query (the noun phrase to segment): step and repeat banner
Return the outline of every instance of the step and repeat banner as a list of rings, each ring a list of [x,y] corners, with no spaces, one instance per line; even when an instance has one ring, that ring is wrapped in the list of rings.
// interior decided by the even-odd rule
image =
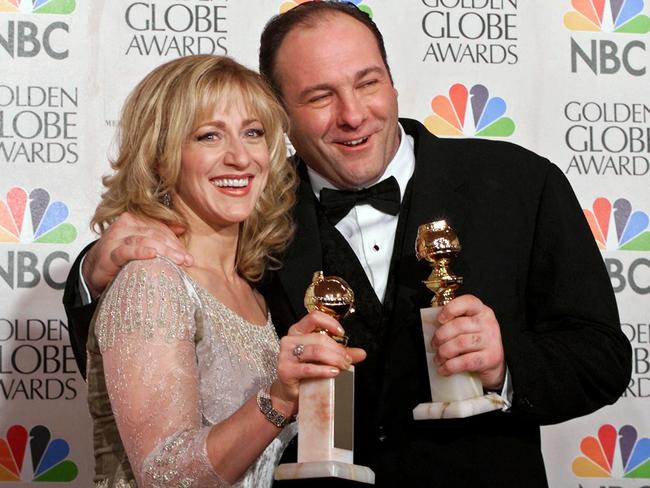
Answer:
[[[604,257],[618,301],[621,324],[634,349],[632,380],[620,401],[589,416],[543,429],[543,446],[550,486],[560,488],[650,487],[650,112],[650,0],[365,0],[353,2],[370,13],[384,34],[395,85],[399,91],[400,115],[421,120],[431,132],[444,137],[486,137],[512,141],[550,158],[570,179]],[[41,483],[75,487],[90,487],[93,469],[91,428],[86,406],[86,387],[77,370],[68,339],[68,325],[61,302],[65,278],[75,255],[95,237],[87,225],[101,192],[100,177],[109,171],[108,156],[114,153],[114,131],[124,97],[149,70],[169,59],[196,53],[227,54],[256,70],[259,35],[267,19],[302,2],[273,0],[0,0],[0,487]]]

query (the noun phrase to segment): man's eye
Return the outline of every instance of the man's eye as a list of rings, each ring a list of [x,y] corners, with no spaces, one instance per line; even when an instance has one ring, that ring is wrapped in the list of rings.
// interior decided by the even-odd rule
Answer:
[[[307,101],[311,104],[317,104],[326,102],[330,95],[329,93],[323,93],[325,94],[320,94],[312,97]]]
[[[378,82],[377,80],[373,79],[374,80],[370,80],[362,82],[360,85],[361,88],[371,87],[377,84]]]

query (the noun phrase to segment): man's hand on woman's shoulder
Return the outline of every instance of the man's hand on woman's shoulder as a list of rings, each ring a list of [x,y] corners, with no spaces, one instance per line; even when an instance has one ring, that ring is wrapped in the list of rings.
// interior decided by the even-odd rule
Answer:
[[[97,242],[90,248],[83,262],[82,274],[85,282],[93,298],[98,297],[124,265],[132,260],[151,259],[157,256],[165,256],[177,264],[191,266],[193,259],[177,236],[183,233],[184,229],[178,228],[173,229],[161,222],[135,216],[127,212],[123,214],[108,228]]]

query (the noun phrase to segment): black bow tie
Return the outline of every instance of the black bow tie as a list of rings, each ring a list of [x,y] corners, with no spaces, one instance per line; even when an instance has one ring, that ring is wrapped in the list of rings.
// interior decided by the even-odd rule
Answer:
[[[335,225],[356,205],[367,203],[371,205],[378,210],[391,215],[397,215],[400,208],[400,189],[395,177],[392,176],[368,188],[356,191],[340,190],[335,190],[324,188],[320,191],[320,202],[329,220]]]

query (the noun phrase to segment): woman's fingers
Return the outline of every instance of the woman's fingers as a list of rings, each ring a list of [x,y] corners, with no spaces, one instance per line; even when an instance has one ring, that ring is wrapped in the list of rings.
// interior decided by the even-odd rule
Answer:
[[[344,330],[341,326],[338,321],[326,314],[318,311],[313,311],[308,314],[290,328],[288,332],[288,336],[296,336],[308,334],[322,330],[333,336],[344,336]]]
[[[324,365],[328,365],[344,369],[350,366],[353,358],[349,355],[346,348],[338,344],[326,334],[316,333],[312,333],[299,336],[286,336],[281,341],[281,356],[287,356],[282,359],[297,363],[312,363]]]

